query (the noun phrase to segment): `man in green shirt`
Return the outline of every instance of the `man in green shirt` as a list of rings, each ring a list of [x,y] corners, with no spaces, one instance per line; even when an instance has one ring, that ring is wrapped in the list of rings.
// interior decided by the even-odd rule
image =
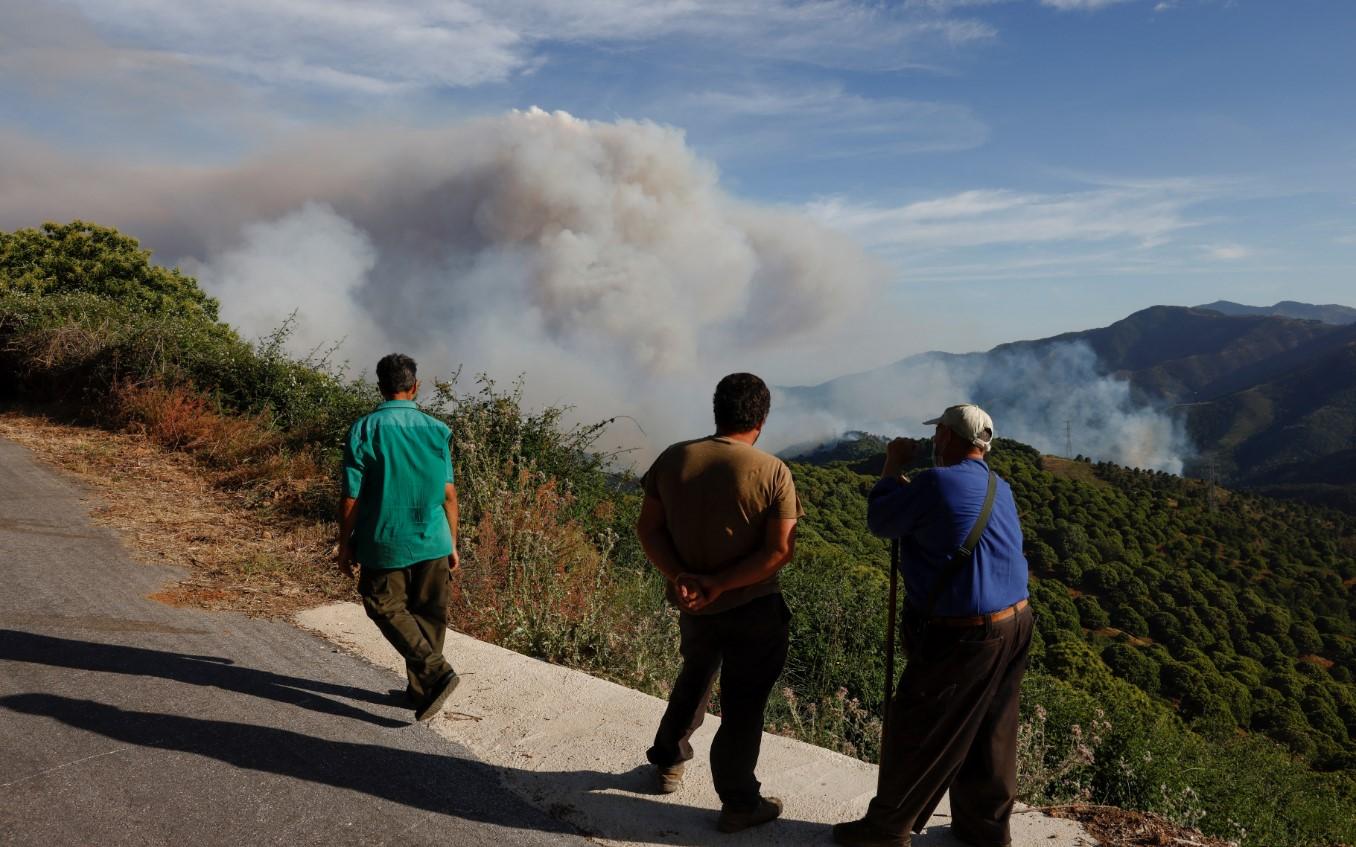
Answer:
[[[386,402],[351,426],[344,448],[338,567],[349,579],[359,567],[358,587],[366,613],[406,661],[408,684],[406,693],[419,721],[436,715],[460,680],[443,655],[450,591],[450,574],[460,568],[457,549],[458,507],[450,449],[451,432],[444,423],[419,411],[414,401],[419,389],[414,360],[400,353],[382,357],[377,366],[378,385]]]

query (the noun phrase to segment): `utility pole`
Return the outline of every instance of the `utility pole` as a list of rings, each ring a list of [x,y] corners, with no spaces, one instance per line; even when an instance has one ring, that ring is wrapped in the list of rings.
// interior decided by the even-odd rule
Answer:
[[[1066,419],[1066,456],[1071,459],[1074,457],[1072,444],[1071,425],[1071,419]]]

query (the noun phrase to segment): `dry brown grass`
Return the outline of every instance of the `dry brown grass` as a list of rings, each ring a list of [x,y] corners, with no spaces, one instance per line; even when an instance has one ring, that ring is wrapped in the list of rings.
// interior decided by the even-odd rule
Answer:
[[[106,347],[108,339],[114,335],[107,320],[95,326],[86,327],[74,323],[26,334],[19,340],[11,340],[9,346],[13,349],[19,344],[23,360],[29,362],[29,370],[35,372],[59,372],[68,367],[70,363],[90,360]]]
[[[488,476],[488,482],[499,484],[479,520],[462,528],[462,574],[454,581],[451,608],[455,627],[474,637],[559,664],[570,666],[652,694],[662,692],[676,670],[672,646],[676,638],[676,618],[663,599],[662,581],[651,572],[618,567],[610,557],[615,538],[590,539],[584,528],[568,516],[573,499],[555,483],[522,471],[512,487],[503,477]]]
[[[282,435],[266,415],[227,414],[219,410],[210,398],[187,387],[123,382],[114,387],[105,417],[111,422],[171,450],[191,454],[195,459],[220,472],[214,482],[223,489],[243,492],[254,503],[266,502],[281,510],[313,515],[324,506],[332,507],[333,473],[327,471],[313,449],[298,452],[286,449]]]
[[[12,411],[0,414],[0,435],[27,447],[46,462],[69,474],[98,495],[98,505],[91,511],[95,522],[118,531],[133,555],[144,561],[189,568],[189,577],[153,596],[160,601],[269,616],[286,614],[333,599],[352,599],[354,588],[333,569],[330,556],[336,529],[333,524],[299,518],[238,486],[239,467],[218,467],[192,455],[153,443],[146,433],[120,432],[64,424],[36,414]]]
[[[1197,830],[1181,826],[1149,813],[1129,811],[1114,807],[1091,804],[1074,804],[1041,809],[1054,817],[1078,821],[1096,838],[1099,847],[1235,847],[1234,843],[1204,835]]]
[[[1046,455],[1041,457],[1040,468],[1058,477],[1076,481],[1103,488],[1111,487],[1109,483],[1097,477],[1093,466],[1087,463],[1050,455]]]
[[[282,437],[263,416],[222,415],[207,396],[182,386],[145,385],[123,381],[112,390],[110,415],[130,430],[166,447],[194,453],[210,463],[223,466],[255,461],[279,450]]]

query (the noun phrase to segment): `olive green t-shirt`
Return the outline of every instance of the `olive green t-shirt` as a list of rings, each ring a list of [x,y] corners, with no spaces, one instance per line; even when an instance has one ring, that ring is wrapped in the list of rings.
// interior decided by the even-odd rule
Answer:
[[[354,423],[344,444],[343,495],[357,500],[357,519],[352,541],[355,559],[364,569],[396,569],[449,555],[454,545],[443,507],[446,484],[455,482],[449,444],[451,432],[442,422],[419,411],[414,401],[396,400],[382,403],[377,410]]]
[[[731,567],[754,552],[765,542],[767,522],[774,519],[795,520],[803,515],[790,470],[780,459],[755,447],[718,435],[671,445],[655,461],[644,477],[645,494],[659,500],[664,509],[667,528],[685,570],[695,573],[714,574]],[[731,609],[757,598],[781,591],[776,573],[765,581],[726,592],[696,614],[712,614]]]

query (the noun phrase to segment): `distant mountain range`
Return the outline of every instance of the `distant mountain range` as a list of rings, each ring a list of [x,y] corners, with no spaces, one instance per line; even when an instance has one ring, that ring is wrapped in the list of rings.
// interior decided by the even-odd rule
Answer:
[[[1195,308],[1215,311],[1232,316],[1267,316],[1284,317],[1307,320],[1316,320],[1326,323],[1341,325],[1356,323],[1356,309],[1335,304],[1317,305],[1302,303],[1294,301],[1281,301],[1270,307],[1260,307],[1243,305],[1234,302],[1221,300]]]
[[[896,384],[917,392],[937,382],[968,386],[970,399],[1005,412],[999,421],[1020,418],[1022,397],[1048,390],[1055,396],[1079,391],[1098,375],[1071,370],[1057,351],[1086,348],[1095,353],[1098,373],[1128,388],[1128,405],[1157,408],[1184,428],[1192,443],[1184,470],[1189,476],[1213,476],[1228,485],[1324,502],[1356,513],[1356,308],[1283,302],[1271,307],[1251,307],[1222,301],[1197,308],[1153,306],[1106,327],[998,346],[987,352],[967,354],[925,353],[868,372],[841,377],[819,385],[781,390],[790,409],[829,408],[860,429],[875,429],[860,422],[889,419],[870,404]],[[1062,412],[1046,402],[1033,417],[1047,419],[1056,436],[1045,439],[1047,452],[1062,452]],[[1078,398],[1084,406],[1106,395],[1103,391]],[[1005,434],[1029,441],[1009,425]],[[1108,426],[1124,426],[1115,417]]]

